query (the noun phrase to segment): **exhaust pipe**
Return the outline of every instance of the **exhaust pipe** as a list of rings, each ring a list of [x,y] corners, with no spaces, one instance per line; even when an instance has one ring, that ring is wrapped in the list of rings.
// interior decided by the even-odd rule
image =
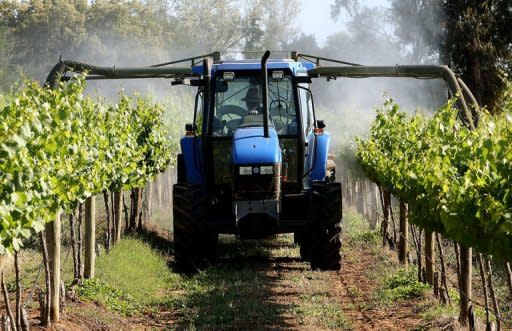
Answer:
[[[207,127],[205,132],[209,132],[209,127],[211,119],[213,115],[208,111],[210,104],[210,99],[212,91],[211,90],[211,80],[212,78],[211,73],[212,65],[213,61],[211,57],[203,58],[203,78],[204,82],[203,93],[204,93],[203,100],[203,110],[209,115],[205,122],[204,122]]]
[[[262,97],[263,105],[264,137],[269,139],[269,124],[268,89],[268,80],[267,65],[267,61],[270,55],[270,51],[267,50],[264,54],[261,60],[262,79]]]

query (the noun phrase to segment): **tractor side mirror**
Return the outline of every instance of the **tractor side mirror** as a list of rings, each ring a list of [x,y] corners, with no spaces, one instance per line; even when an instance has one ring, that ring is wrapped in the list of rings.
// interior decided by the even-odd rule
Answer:
[[[171,81],[171,86],[182,85],[197,87],[204,86],[204,80],[200,79],[190,79],[188,78],[178,77],[173,81]]]
[[[325,122],[323,121],[325,120],[317,120],[316,123],[316,127],[319,129],[324,129],[326,126]]]

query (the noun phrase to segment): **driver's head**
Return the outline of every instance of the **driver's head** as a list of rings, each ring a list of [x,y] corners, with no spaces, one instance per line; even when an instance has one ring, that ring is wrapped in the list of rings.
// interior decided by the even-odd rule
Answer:
[[[249,87],[249,89],[247,90],[246,97],[243,99],[246,103],[248,111],[253,110],[257,110],[261,103],[261,97],[260,92],[257,86]]]

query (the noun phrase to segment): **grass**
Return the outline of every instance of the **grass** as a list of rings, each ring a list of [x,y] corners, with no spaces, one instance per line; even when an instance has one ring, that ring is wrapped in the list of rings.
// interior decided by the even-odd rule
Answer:
[[[155,251],[146,243],[138,239],[128,237],[119,242],[108,254],[104,254],[96,258],[96,274],[94,279],[81,281],[76,292],[83,299],[87,299],[126,316],[136,315],[150,309],[153,304],[164,298],[169,284],[175,281],[169,272],[166,258]]]
[[[296,285],[298,293],[301,293],[298,300],[291,310],[293,318],[298,319],[302,325],[312,329],[319,328],[342,330],[351,330],[355,327],[347,320],[339,302],[339,298],[334,297],[328,273],[308,270],[304,270],[299,273],[292,273],[284,276]]]
[[[291,236],[281,236],[273,241],[238,241],[232,236],[221,236],[221,244],[219,248],[223,261],[220,265],[211,267],[195,275],[184,278],[182,282],[177,283],[165,304],[167,309],[180,311],[182,318],[179,328],[198,329],[239,329],[274,328],[285,325],[284,317],[297,307],[297,303],[287,302],[281,302],[271,299],[280,279],[268,274],[268,259],[298,256],[298,249],[294,246]]]
[[[324,295],[301,295],[299,304],[293,311],[294,316],[300,320],[302,325],[313,327],[317,327],[320,326],[324,328],[343,330],[352,330],[354,327],[346,319],[341,309],[340,304],[330,301],[329,298]]]
[[[344,212],[343,227],[344,237],[346,238],[347,242],[346,246],[350,247],[371,248],[372,252],[378,253],[380,246],[379,246],[381,239],[380,234],[376,230],[372,230],[369,225],[368,221],[363,218],[360,214],[353,212],[349,210],[349,211]]]
[[[86,279],[78,286],[77,293],[82,299],[88,299],[109,309],[120,313],[125,316],[132,316],[138,313],[141,309],[141,304],[130,295],[98,279]]]
[[[424,297],[427,292],[430,288],[430,286],[418,281],[415,268],[410,267],[409,269],[400,269],[396,272],[386,276],[376,293],[378,300],[384,304],[390,304],[399,300],[418,298]]]
[[[138,239],[129,237],[120,241],[108,254],[104,254],[98,257],[96,261],[96,278],[100,279],[107,284],[128,294],[143,304],[148,304],[153,302],[164,296],[169,283],[175,280],[170,274],[166,258],[155,251],[151,249],[150,245],[145,243]]]

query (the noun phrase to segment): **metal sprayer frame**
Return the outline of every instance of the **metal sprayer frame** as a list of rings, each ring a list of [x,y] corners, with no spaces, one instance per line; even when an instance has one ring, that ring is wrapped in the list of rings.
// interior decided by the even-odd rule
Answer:
[[[296,61],[302,59],[316,64],[316,67],[308,72],[311,78],[321,78],[334,79],[338,77],[351,78],[367,78],[376,77],[428,79],[443,79],[451,95],[457,97],[456,105],[461,119],[469,128],[474,129],[477,124],[479,107],[475,98],[467,86],[447,66],[439,65],[407,65],[385,66],[366,66],[334,59],[320,57],[292,52],[291,57]],[[207,54],[145,67],[102,67],[74,61],[61,61],[54,66],[46,80],[46,84],[53,89],[59,81],[66,81],[74,78],[67,73],[86,73],[86,80],[115,79],[168,78],[167,79],[201,78],[201,76],[192,72],[192,66],[196,64],[198,59],[208,59],[209,63],[220,61],[220,52],[215,52]],[[176,64],[183,63],[191,61],[191,66],[182,67],[170,66]],[[334,63],[334,65],[322,65],[321,61]],[[471,109],[468,105],[467,100],[471,101]],[[209,75],[203,74],[203,78]]]

